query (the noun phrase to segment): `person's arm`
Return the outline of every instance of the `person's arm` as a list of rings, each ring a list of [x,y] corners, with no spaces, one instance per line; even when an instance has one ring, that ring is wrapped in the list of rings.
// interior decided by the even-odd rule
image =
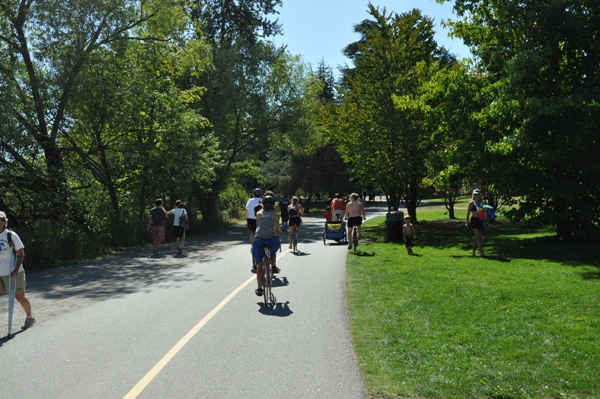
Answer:
[[[468,225],[470,218],[471,211],[471,207],[473,202],[470,202],[467,208],[466,219],[466,225]]]
[[[363,220],[366,220],[366,216],[365,209],[363,205],[364,204],[360,204],[362,215],[363,216]]]

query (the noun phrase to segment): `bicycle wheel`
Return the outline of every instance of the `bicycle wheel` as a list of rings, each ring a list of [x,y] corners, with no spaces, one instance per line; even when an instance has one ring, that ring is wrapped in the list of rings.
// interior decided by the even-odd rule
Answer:
[[[296,228],[294,231],[293,238],[293,253],[297,253],[298,234],[297,229]]]
[[[269,303],[270,294],[271,288],[271,275],[270,256],[265,254],[263,269],[263,292],[264,306],[267,307]],[[265,251],[269,251],[269,249],[265,247]]]
[[[323,234],[323,244],[326,245],[326,232],[324,229]]]

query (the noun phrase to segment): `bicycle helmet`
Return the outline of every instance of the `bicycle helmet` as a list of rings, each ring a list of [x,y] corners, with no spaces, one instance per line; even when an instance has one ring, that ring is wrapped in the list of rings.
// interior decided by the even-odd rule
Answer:
[[[275,209],[274,208],[275,204],[275,200],[273,196],[267,195],[262,200],[262,202],[264,209],[269,210]]]
[[[260,188],[255,188],[253,191],[253,195],[256,197],[260,197],[262,194],[262,189]]]

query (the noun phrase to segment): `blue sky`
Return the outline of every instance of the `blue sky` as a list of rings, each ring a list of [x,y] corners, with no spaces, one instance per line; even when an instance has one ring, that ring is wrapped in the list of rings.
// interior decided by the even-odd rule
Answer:
[[[279,45],[286,45],[289,52],[295,55],[301,55],[304,61],[310,63],[315,68],[321,60],[332,67],[337,76],[338,66],[351,63],[342,53],[342,49],[347,45],[359,39],[358,35],[353,32],[354,25],[370,17],[368,13],[368,0],[283,0],[283,5],[279,10],[279,21],[283,26],[283,35],[276,38],[274,42]],[[448,39],[448,31],[441,27],[440,21],[447,19],[457,19],[452,12],[452,2],[447,2],[441,5],[432,0],[371,0],[373,6],[385,7],[388,14],[392,11],[400,14],[416,8],[420,9],[423,14],[433,19],[436,26],[436,41],[447,48],[460,59],[471,56],[468,49],[459,39]]]

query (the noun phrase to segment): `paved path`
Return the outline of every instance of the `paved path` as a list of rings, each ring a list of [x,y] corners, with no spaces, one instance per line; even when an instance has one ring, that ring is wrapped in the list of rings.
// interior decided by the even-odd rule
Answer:
[[[215,233],[189,239],[183,256],[176,256],[173,243],[168,247],[165,256],[157,259],[148,257],[150,249],[134,250],[82,264],[30,274],[27,287],[38,321],[34,327],[11,338],[0,338],[0,392],[7,397],[40,398],[255,398],[364,398],[365,394],[350,340],[345,305],[345,261],[347,250],[343,245],[322,245],[322,219],[308,216],[302,230],[299,255],[291,254],[285,245],[277,260],[282,272],[275,282],[276,307],[265,309],[259,305],[260,298],[254,296],[255,280],[250,272],[248,235],[244,225],[233,226]],[[6,333],[6,299],[0,301],[0,336]],[[18,329],[23,319],[21,309],[17,308],[13,325]]]

